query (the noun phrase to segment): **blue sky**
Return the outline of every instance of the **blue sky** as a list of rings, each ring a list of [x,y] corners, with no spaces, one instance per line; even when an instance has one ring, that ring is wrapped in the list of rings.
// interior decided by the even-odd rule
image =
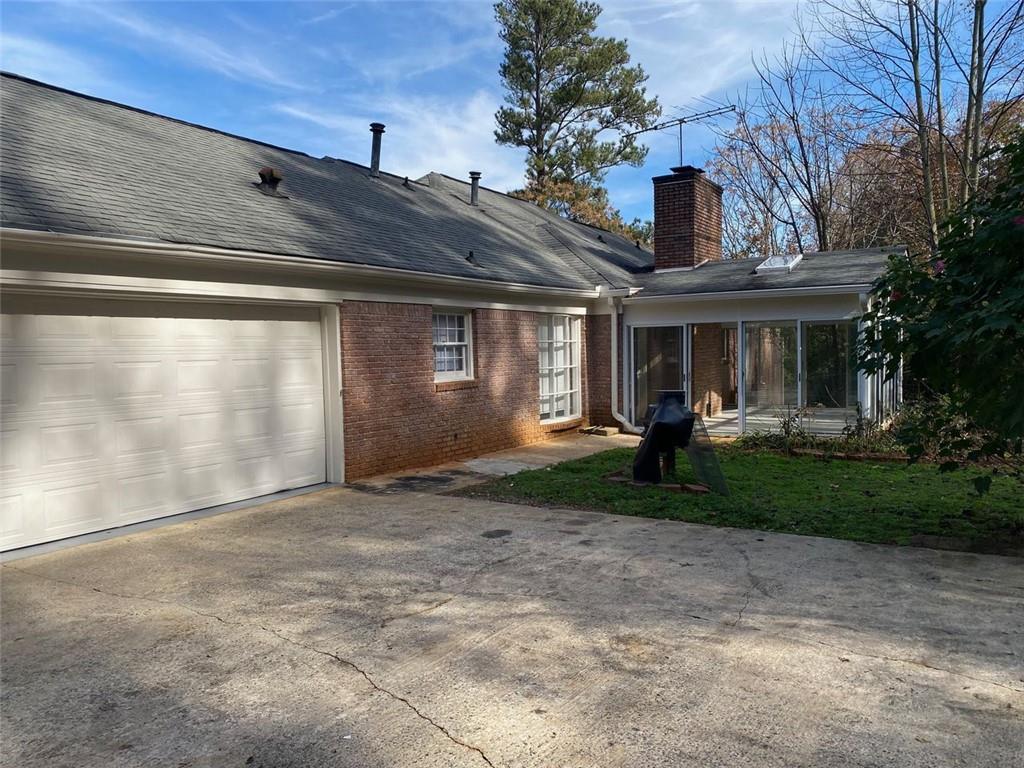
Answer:
[[[493,144],[493,115],[502,98],[497,71],[502,52],[490,3],[479,0],[275,3],[155,2],[128,3],[4,2],[0,11],[0,65],[8,70],[76,90],[320,156],[329,155],[367,163],[370,143],[369,121],[387,123],[381,167],[394,173],[416,177],[432,169],[463,178],[471,168],[483,171],[485,185],[504,190],[521,184],[523,153]],[[650,74],[649,91],[659,96],[668,115],[705,108],[701,99],[722,99],[744,86],[751,74],[750,55],[778,49],[791,26],[795,0],[607,0],[598,28],[601,33],[629,40],[632,57]],[[644,167],[615,169],[607,179],[612,201],[628,217],[651,217],[651,178],[679,162],[675,133],[649,134],[650,153]],[[700,166],[714,141],[706,127],[687,127],[683,160]]]

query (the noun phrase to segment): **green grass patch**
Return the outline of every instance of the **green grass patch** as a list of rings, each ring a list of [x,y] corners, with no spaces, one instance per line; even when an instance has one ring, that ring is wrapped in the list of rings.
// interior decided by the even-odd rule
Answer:
[[[608,481],[607,476],[616,472],[630,473],[634,450],[615,449],[543,469],[526,471],[459,490],[458,495],[543,506],[585,509],[618,514],[890,544],[930,546],[1015,554],[1024,554],[1024,504],[1020,482],[997,476],[988,494],[979,496],[971,483],[977,473],[971,470],[940,474],[935,466],[861,461],[824,460],[811,457],[793,457],[767,452],[748,452],[721,445],[717,449],[732,495],[691,495],[657,486],[640,487]],[[676,482],[697,482],[685,456],[678,453]]]

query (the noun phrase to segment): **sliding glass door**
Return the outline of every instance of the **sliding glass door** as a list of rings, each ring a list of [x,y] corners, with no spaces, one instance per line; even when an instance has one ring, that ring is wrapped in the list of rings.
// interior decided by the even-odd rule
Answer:
[[[744,322],[745,359],[744,364],[744,385],[746,430],[777,428],[778,418],[798,407],[798,370],[797,325],[795,321],[777,321],[773,322]]]
[[[802,345],[804,380],[804,404],[811,408],[852,410],[856,407],[858,400],[856,357],[857,325],[855,321],[802,322]]]
[[[684,389],[684,353],[683,330],[682,326],[633,328],[634,387],[633,420],[634,424],[645,424],[649,407],[657,404],[659,392]]]

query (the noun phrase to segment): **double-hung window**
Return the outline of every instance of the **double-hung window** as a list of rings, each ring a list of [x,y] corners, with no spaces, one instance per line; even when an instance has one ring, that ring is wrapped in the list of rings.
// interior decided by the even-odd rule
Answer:
[[[538,320],[540,415],[541,421],[551,421],[578,417],[581,411],[580,362],[580,318],[561,315],[541,315]]]
[[[472,336],[471,317],[470,313],[434,312],[432,321],[435,381],[448,381],[472,378]]]

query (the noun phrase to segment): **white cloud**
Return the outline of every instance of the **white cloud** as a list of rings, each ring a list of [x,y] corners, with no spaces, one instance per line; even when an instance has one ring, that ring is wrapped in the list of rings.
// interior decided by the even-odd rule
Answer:
[[[91,93],[110,90],[111,83],[90,58],[72,50],[36,38],[3,33],[0,37],[0,67],[5,70],[46,82],[57,83],[69,89]]]
[[[376,119],[387,125],[382,154],[382,168],[392,173],[416,178],[430,171],[438,171],[457,178],[466,178],[470,169],[483,171],[483,183],[492,188],[504,190],[523,186],[523,162],[520,152],[495,144],[493,137],[493,116],[499,104],[499,96],[482,89],[465,98],[413,97],[395,94],[352,103],[346,112],[329,112],[304,103],[280,103],[274,107],[279,113],[315,126],[325,132],[316,143],[317,152],[365,163],[368,159],[370,141],[368,124]]]
[[[724,91],[737,89],[752,76],[751,56],[766,50],[777,50],[790,28],[796,4],[793,0],[687,0],[683,2],[639,4],[625,0],[609,0],[600,19],[600,32],[628,40],[632,61],[642,64],[649,77],[648,90],[658,95],[665,108],[686,104],[701,96],[720,95]]]
[[[235,80],[294,90],[305,90],[304,86],[282,74],[276,67],[251,51],[240,48],[230,48],[195,30],[176,26],[162,21],[152,21],[112,5],[99,3],[75,7],[93,14],[101,20],[133,36],[137,41],[163,49],[192,66],[209,70]]]

